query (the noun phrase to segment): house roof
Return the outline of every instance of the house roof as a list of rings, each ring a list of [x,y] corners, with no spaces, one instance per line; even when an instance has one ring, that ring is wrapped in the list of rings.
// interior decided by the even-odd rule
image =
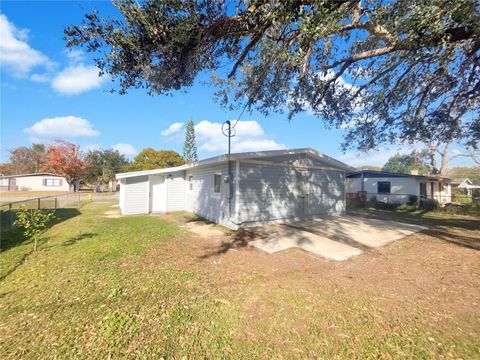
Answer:
[[[453,184],[451,185],[471,184],[469,185],[473,184],[471,180],[467,178],[453,178],[451,182]]]
[[[8,178],[29,177],[40,176],[50,176],[59,177],[63,177],[63,176],[56,174],[44,172],[42,173],[38,173],[20,174],[12,175],[0,176],[1,179]]]
[[[351,171],[354,169],[348,165],[329,156],[310,148],[299,148],[297,149],[263,151],[253,152],[233,153],[228,158],[228,154],[225,154],[201,160],[192,164],[188,164],[180,166],[167,168],[131,172],[115,174],[117,179],[147,175],[163,174],[180,171],[202,166],[224,163],[229,161],[244,160],[253,160],[276,156],[303,154],[308,154],[321,160],[333,167],[334,167],[347,171]]]
[[[429,180],[450,180],[450,178],[442,176],[435,175],[429,176],[417,175],[401,173],[397,173],[381,171],[373,170],[361,170],[359,171],[355,171],[347,173],[347,178],[359,178],[363,176],[369,178],[389,177],[396,178],[415,178]]]

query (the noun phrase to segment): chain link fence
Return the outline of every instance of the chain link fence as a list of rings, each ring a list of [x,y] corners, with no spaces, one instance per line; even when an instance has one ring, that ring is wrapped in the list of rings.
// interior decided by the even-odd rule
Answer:
[[[58,209],[73,208],[79,208],[85,201],[110,201],[118,197],[117,193],[95,193],[74,192],[65,194],[30,198],[1,204],[0,205],[0,225],[2,233],[10,230],[14,226],[13,224],[16,218],[16,213],[20,208],[49,210],[54,211]]]
[[[347,195],[347,202],[351,204],[376,203],[384,204],[388,206],[397,206],[403,204],[420,207],[429,203],[429,207],[455,205],[473,205],[475,206],[480,205],[480,197],[477,197],[465,194],[455,193],[452,195],[439,194],[420,196],[412,194],[392,193],[388,194],[378,193],[358,192],[354,193],[350,191]]]

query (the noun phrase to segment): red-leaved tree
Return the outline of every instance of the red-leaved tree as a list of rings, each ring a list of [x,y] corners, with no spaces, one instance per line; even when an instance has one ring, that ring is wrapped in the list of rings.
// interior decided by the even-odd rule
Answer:
[[[85,168],[85,164],[82,160],[78,145],[62,140],[56,140],[54,144],[48,145],[44,162],[42,165],[42,171],[54,173],[65,177],[70,186],[75,190],[74,183],[79,180]]]

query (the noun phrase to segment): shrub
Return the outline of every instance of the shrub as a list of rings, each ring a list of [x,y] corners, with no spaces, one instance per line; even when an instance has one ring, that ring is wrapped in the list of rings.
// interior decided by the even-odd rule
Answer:
[[[418,196],[414,195],[409,195],[408,201],[407,204],[410,205],[416,205],[418,201]]]
[[[465,194],[458,192],[456,193],[454,193],[452,197],[452,202],[458,203],[461,204],[468,204],[472,203],[472,198],[469,196]]]
[[[426,211],[437,210],[438,208],[438,204],[436,200],[432,199],[422,199],[420,203],[420,208]]]
[[[33,238],[34,242],[34,251],[37,251],[37,243],[38,239],[41,234],[47,227],[50,222],[54,217],[53,213],[38,209],[28,209],[25,207],[20,208],[16,215],[16,219],[14,223],[15,226],[18,226],[23,229],[23,233],[26,238]]]
[[[455,204],[451,203],[452,204],[448,204],[443,208],[440,211],[445,212],[449,214],[459,215],[463,215],[480,216],[480,203],[459,204]]]

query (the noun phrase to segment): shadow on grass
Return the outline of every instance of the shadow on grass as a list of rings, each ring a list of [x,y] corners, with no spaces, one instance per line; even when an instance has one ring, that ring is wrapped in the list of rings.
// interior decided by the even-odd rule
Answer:
[[[29,240],[24,237],[21,229],[19,228],[9,226],[10,220],[10,215],[9,211],[5,212],[2,212],[0,222],[1,220],[1,242],[0,247],[2,252],[9,249],[23,244]],[[53,220],[48,224],[47,230],[55,225],[65,221],[76,216],[80,215],[80,211],[75,208],[65,208],[63,209],[57,209],[55,212],[55,216]]]
[[[1,250],[2,252],[20,245],[32,245],[17,260],[10,268],[0,275],[0,281],[2,281],[24,263],[28,257],[33,253],[33,240],[25,238],[20,228],[12,228],[5,231],[2,226],[1,239]],[[66,208],[64,209],[57,209],[55,212],[55,218],[49,224],[47,230],[53,226],[76,216],[80,215],[80,210],[73,208]],[[39,245],[44,243],[48,240],[42,237],[39,241]],[[75,239],[69,239],[74,243],[80,239],[73,238]],[[9,220],[11,214],[7,214]],[[2,215],[2,222],[3,218],[4,212]],[[91,237],[89,233],[89,237]]]
[[[480,239],[476,231],[480,231],[480,219],[454,216],[448,214],[440,213],[438,218],[428,216],[429,211],[423,211],[409,212],[357,207],[358,208],[348,208],[347,215],[383,220],[387,220],[420,225],[429,227],[428,229],[421,231],[422,233],[453,244],[477,250],[480,250]]]
[[[90,232],[88,233],[82,233],[76,236],[64,241],[62,244],[62,246],[69,246],[73,245],[79,241],[91,238],[99,234],[91,232]]]
[[[237,249],[246,247],[250,241],[254,240],[256,235],[252,230],[244,229],[241,228],[221,242],[221,244],[205,254],[199,257],[201,260],[206,259],[215,256],[222,255],[233,249]]]

